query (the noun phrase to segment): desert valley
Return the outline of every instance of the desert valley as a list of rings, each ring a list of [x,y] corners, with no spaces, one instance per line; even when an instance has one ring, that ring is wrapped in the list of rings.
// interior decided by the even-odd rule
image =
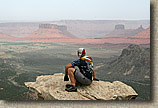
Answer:
[[[28,89],[24,86],[24,82],[30,81],[34,81],[38,75],[51,75],[55,73],[64,73],[64,68],[66,64],[70,63],[78,58],[76,52],[79,47],[83,47],[87,49],[87,54],[93,58],[96,71],[96,77],[101,80],[106,81],[113,81],[118,80],[127,83],[135,89],[139,95],[137,99],[140,100],[150,100],[150,21],[146,20],[135,21],[111,20],[71,20],[65,20],[61,21],[37,22],[28,22],[0,23],[0,100],[28,100],[32,99],[32,95],[28,93]]]

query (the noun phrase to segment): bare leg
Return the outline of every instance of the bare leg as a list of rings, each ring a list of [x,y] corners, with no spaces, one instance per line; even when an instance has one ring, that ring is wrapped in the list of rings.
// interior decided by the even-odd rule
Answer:
[[[68,68],[71,68],[72,66],[72,64],[67,64],[65,67],[65,75],[68,75]]]
[[[75,86],[75,77],[74,76],[75,68],[69,68],[68,70],[68,74],[70,78],[71,82],[72,85]]]

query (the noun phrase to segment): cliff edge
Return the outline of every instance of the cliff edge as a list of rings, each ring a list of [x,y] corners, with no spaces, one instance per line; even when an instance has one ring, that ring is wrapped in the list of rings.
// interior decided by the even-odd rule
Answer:
[[[110,82],[100,81],[93,81],[91,85],[89,86],[79,86],[77,90],[77,92],[69,92],[65,91],[65,85],[69,83],[70,85],[70,80],[69,82],[65,82],[63,81],[64,77],[64,74],[60,73],[57,73],[53,75],[49,75],[39,76],[37,77],[35,82],[25,82],[25,86],[29,88],[29,90],[35,94],[38,98],[38,100],[130,100],[135,99],[138,95],[134,90],[133,88],[119,81]]]

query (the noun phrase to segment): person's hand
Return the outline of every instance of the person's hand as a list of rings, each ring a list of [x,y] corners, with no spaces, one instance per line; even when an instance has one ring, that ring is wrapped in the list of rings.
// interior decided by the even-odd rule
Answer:
[[[100,80],[96,78],[92,79],[95,81],[99,81]]]
[[[68,75],[65,75],[64,77],[64,81],[69,81]]]

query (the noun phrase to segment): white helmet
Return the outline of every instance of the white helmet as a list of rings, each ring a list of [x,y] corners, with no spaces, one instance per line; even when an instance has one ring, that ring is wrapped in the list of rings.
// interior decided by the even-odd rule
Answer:
[[[83,48],[79,48],[77,52],[78,52],[78,57],[80,57],[84,55],[86,55],[86,50]]]

